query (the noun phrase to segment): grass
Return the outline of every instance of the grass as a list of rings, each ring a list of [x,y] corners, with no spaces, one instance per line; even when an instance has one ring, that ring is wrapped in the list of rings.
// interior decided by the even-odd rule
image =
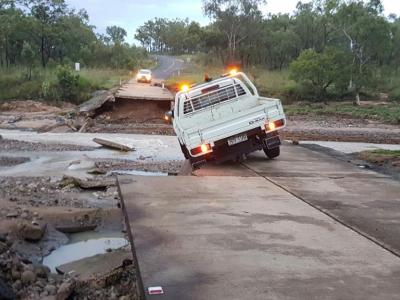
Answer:
[[[381,165],[390,164],[393,166],[400,167],[400,150],[392,150],[376,149],[378,150],[364,151],[363,151],[357,154],[357,157],[365,161],[367,161],[374,164]]]
[[[110,89],[120,84],[120,82],[129,79],[133,74],[125,70],[101,69],[83,69],[79,74],[83,77],[90,81],[92,86],[98,89]]]
[[[400,150],[389,150],[379,149],[370,151],[368,151],[375,155],[384,156],[394,158],[400,158]]]
[[[271,71],[261,68],[250,68],[243,70],[255,84],[261,96],[280,98],[285,101],[291,96],[292,92],[296,87],[295,82],[289,79],[289,71]],[[174,75],[166,81],[167,86],[173,89],[178,85],[183,83],[188,84],[192,84],[199,83],[204,81],[204,75],[207,74],[212,78],[216,78],[227,72],[227,69],[220,63],[215,62],[207,64],[202,63],[201,58],[193,55],[178,56],[186,61],[189,57],[190,61],[186,63],[186,68],[181,72],[180,76]]]
[[[56,69],[54,68],[45,70],[40,68],[38,68],[33,71],[31,80],[27,80],[27,73],[26,69],[20,68],[12,68],[8,69],[0,69],[0,101],[9,100],[40,100],[44,97],[46,88],[56,84],[57,80]],[[126,80],[131,76],[128,71],[124,70],[102,69],[91,69],[83,68],[79,73],[82,82],[84,86],[85,95],[78,101],[83,101],[87,99],[92,91],[103,89],[109,89],[115,86],[119,85],[120,81]],[[46,99],[51,101],[57,99]]]
[[[371,104],[364,104],[360,106],[356,106],[349,102],[332,102],[328,104],[314,103],[308,103],[303,102],[285,106],[285,111],[288,116],[294,116],[298,115],[311,116],[331,115],[363,119],[369,119],[383,121],[381,122],[392,124],[400,124],[400,103],[393,102],[381,104],[374,104],[372,101]]]

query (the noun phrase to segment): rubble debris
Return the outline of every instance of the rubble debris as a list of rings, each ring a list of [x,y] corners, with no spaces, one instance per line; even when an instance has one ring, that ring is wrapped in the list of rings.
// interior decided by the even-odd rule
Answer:
[[[114,251],[85,258],[62,265],[56,268],[58,273],[63,274],[70,274],[72,273],[81,280],[88,280],[94,277],[105,277],[109,273],[122,266],[123,266],[124,261],[131,259],[132,255],[129,249],[125,248],[126,249],[118,249]]]
[[[67,183],[73,184],[83,189],[105,189],[111,186],[115,186],[116,182],[115,178],[111,177],[99,176],[92,180],[68,175],[64,175],[63,180],[64,180],[64,184],[67,185]]]
[[[6,282],[5,283],[1,277],[0,278],[0,299],[8,300],[12,300],[17,298],[16,297],[12,288]]]
[[[21,238],[27,241],[32,242],[36,242],[41,240],[46,230],[46,224],[39,224],[36,222],[29,223],[27,222],[23,222],[18,225],[18,233]]]
[[[128,146],[115,142],[103,139],[98,138],[94,138],[93,141],[94,142],[104,147],[113,149],[126,152],[133,151],[134,151],[134,149]]]
[[[62,283],[57,292],[56,299],[57,300],[64,300],[68,299],[74,290],[75,286],[75,282],[74,280],[70,280],[63,283]]]
[[[87,132],[86,131],[86,130],[90,122],[88,121],[86,121],[80,128],[78,132],[81,133]]]
[[[21,280],[24,285],[26,285],[33,284],[36,280],[37,278],[35,273],[29,270],[25,270],[21,275]]]

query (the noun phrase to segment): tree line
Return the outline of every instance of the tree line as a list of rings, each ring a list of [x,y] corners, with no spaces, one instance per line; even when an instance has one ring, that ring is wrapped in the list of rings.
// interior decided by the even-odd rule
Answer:
[[[316,0],[298,3],[293,14],[273,14],[263,15],[259,7],[266,1],[258,0],[203,0],[204,15],[211,17],[212,23],[202,27],[198,23],[182,20],[155,19],[147,22],[137,30],[136,37],[147,50],[174,53],[186,53],[205,52],[210,59],[217,57],[224,64],[238,63],[244,67],[257,65],[273,70],[290,68],[292,78],[299,82],[305,90],[310,90],[313,97],[323,97],[333,90],[339,95],[354,94],[358,100],[361,92],[373,87],[378,77],[383,78],[382,73],[398,73],[400,66],[400,18],[393,14],[388,17],[384,16],[384,8],[380,0],[361,1],[357,0],[348,1],[340,0]]]
[[[5,68],[22,65],[30,68],[37,65],[45,68],[51,65],[67,64],[71,65],[74,62],[79,62],[85,66],[91,67],[132,68],[136,67],[138,60],[146,55],[145,51],[139,47],[131,46],[124,41],[127,35],[126,30],[117,26],[108,27],[105,34],[97,34],[94,27],[89,24],[89,16],[85,10],[77,11],[68,7],[65,0],[0,0],[0,67]]]

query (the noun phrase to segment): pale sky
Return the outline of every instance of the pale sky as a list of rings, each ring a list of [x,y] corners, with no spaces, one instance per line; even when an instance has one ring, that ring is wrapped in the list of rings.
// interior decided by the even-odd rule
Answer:
[[[134,35],[137,28],[148,20],[156,17],[185,19],[186,18],[196,21],[205,26],[210,20],[203,16],[202,5],[202,0],[196,0],[122,0],[65,0],[69,5],[77,9],[84,8],[88,11],[90,19],[90,24],[96,26],[98,32],[104,33],[107,26],[116,25],[125,28],[128,33],[128,43],[134,43]],[[299,0],[267,0],[267,5],[261,8],[264,14],[273,13],[292,13],[295,9],[296,5]],[[393,13],[400,16],[400,0],[381,0],[385,8],[386,15]]]

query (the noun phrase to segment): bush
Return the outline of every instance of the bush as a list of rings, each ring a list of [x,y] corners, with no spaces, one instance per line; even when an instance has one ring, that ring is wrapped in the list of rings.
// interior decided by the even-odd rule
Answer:
[[[400,102],[400,87],[398,87],[396,88],[389,93],[389,99],[392,101]]]
[[[303,92],[302,96],[305,98],[313,98],[319,100],[325,100],[328,95],[328,90],[334,87],[340,90],[346,89],[346,86],[349,81],[349,76],[347,60],[345,54],[333,49],[327,49],[323,52],[319,53],[311,49],[303,51],[300,55],[290,66],[290,78],[291,78],[300,84]]]
[[[79,75],[74,73],[74,72],[71,68],[64,66],[60,66],[57,70],[57,84],[59,93],[58,94],[59,98],[64,101],[70,101],[68,102],[78,103],[80,91],[79,83],[80,79]]]

